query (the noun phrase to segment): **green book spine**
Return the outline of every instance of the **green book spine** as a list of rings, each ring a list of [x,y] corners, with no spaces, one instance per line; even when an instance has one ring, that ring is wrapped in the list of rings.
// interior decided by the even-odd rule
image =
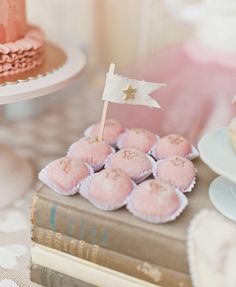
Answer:
[[[47,287],[95,287],[95,286],[77,279],[71,277],[55,271],[36,264],[31,264],[30,270],[31,272],[30,273],[31,281],[44,286]]]
[[[73,238],[87,242],[134,258],[170,269],[182,273],[188,274],[188,266],[186,252],[186,248],[184,242],[180,240],[175,240],[164,235],[146,231],[142,229],[130,225],[129,222],[122,224],[115,220],[111,220],[109,217],[100,215],[96,216],[90,211],[80,210],[78,205],[76,208],[65,205],[64,202],[54,202],[48,199],[36,195],[33,199],[31,207],[31,217],[32,225],[38,226],[56,232],[69,236]]]

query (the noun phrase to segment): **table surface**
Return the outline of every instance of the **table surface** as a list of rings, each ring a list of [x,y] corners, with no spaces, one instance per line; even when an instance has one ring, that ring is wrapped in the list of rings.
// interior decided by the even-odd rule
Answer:
[[[100,95],[91,87],[89,89],[81,85],[81,81],[60,93],[66,95],[63,97],[53,96],[53,101],[56,105],[52,103],[50,108],[42,114],[34,117],[15,121],[10,123],[8,122],[2,124],[0,128],[0,143],[6,144],[12,146],[16,152],[23,156],[30,158],[33,162],[38,170],[50,161],[59,157],[65,154],[70,144],[78,139],[88,125],[99,119],[102,106],[100,99]],[[17,244],[17,248],[21,247],[26,247],[26,252],[17,259],[17,263],[14,268],[4,271],[1,267],[1,258],[0,261],[0,287],[1,285],[1,279],[12,277],[20,286],[32,286],[26,278],[29,278],[30,240],[30,230],[29,207],[33,193],[36,191],[38,185],[37,180],[34,186],[21,198],[17,200],[10,206],[4,209],[0,209],[0,259],[1,257],[1,248],[3,251],[10,245]]]

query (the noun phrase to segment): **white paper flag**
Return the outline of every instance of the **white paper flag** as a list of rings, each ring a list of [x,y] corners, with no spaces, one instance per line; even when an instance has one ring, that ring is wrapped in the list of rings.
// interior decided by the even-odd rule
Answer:
[[[124,77],[111,73],[107,73],[105,86],[102,99],[106,101],[125,104],[145,105],[146,106],[160,108],[160,106],[158,102],[152,98],[148,95],[166,85],[161,83],[154,83],[142,81],[131,79]]]

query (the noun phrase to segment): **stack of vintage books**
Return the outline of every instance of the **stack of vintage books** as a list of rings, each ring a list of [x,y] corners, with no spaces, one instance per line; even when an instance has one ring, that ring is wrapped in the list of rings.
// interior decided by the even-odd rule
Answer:
[[[33,242],[31,258],[31,280],[44,286],[69,287],[95,286],[114,287],[126,286],[133,287],[157,286],[168,287],[188,287],[192,285],[189,275],[186,247],[187,228],[193,216],[200,210],[204,208],[211,208],[207,193],[209,183],[214,176],[199,160],[196,165],[198,170],[198,182],[194,192],[188,195],[189,205],[184,213],[174,222],[166,224],[151,224],[136,218],[127,212],[125,208],[112,212],[99,211],[78,194],[70,197],[60,196],[44,185],[33,198],[31,210],[32,214],[32,238]]]

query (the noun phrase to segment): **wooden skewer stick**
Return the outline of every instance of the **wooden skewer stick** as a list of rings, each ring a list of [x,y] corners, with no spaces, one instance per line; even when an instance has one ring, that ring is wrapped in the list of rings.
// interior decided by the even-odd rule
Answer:
[[[98,138],[100,142],[102,141],[103,137],[104,130],[106,118],[108,106],[109,101],[108,103],[108,101],[104,101],[103,109],[102,114],[101,123],[100,127],[99,138]],[[115,64],[113,63],[111,63],[109,69],[109,73],[114,74],[115,68]]]
[[[104,101],[103,109],[102,114],[100,129],[99,136],[99,141],[101,142],[103,138],[103,136],[105,124],[106,117],[108,105],[108,101]]]

